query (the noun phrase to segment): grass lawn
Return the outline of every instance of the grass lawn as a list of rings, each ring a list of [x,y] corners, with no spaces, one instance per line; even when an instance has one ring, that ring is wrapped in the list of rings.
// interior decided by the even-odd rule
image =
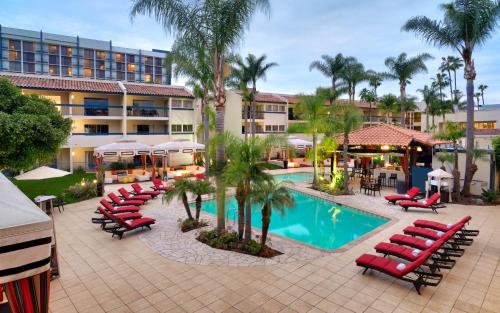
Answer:
[[[269,170],[282,169],[284,168],[281,166],[279,166],[275,164],[264,162],[266,163],[261,163],[261,166]]]
[[[12,182],[25,194],[32,200],[39,195],[53,195],[57,196],[67,191],[65,190],[70,186],[80,182],[84,178],[91,181],[95,179],[95,173],[76,173],[61,177],[45,179],[41,180],[17,180],[12,177]],[[65,198],[65,202],[70,203],[78,201],[66,192]]]

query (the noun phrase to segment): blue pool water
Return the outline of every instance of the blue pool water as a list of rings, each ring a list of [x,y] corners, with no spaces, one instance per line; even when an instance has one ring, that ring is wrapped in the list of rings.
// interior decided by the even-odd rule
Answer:
[[[291,190],[290,191],[295,200],[295,206],[287,209],[283,215],[273,210],[269,232],[278,235],[323,249],[332,250],[339,248],[363,235],[388,222],[388,219],[367,213],[325,200],[295,191]],[[234,197],[228,197],[226,204],[226,210],[227,218],[236,222],[237,216],[237,204]],[[260,229],[262,225],[261,205],[253,204],[252,221],[252,226]],[[216,204],[215,200],[209,200],[202,203],[202,211],[212,214],[216,214]]]
[[[297,173],[290,173],[286,174],[274,175],[272,176],[278,181],[285,181],[298,182],[311,181],[312,183],[313,177],[313,173],[299,172]]]

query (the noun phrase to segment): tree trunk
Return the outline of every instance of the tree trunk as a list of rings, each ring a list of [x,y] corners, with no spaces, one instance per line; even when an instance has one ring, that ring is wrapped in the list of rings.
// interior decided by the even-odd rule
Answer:
[[[405,110],[403,101],[406,99],[405,83],[404,82],[400,82],[400,92],[401,110],[401,127],[405,128]]]
[[[482,90],[481,93],[482,103],[483,107],[485,105],[484,98],[484,94]]]
[[[253,95],[252,100],[251,118],[252,120],[252,137],[255,137],[256,131],[256,90],[256,86],[255,82],[253,83],[252,92]]]
[[[222,174],[223,169],[225,165],[225,150],[224,143],[219,140],[217,144],[216,151],[216,184],[217,188],[216,192],[217,208],[217,230],[220,235],[225,229],[225,185]],[[224,106],[216,106],[216,132],[219,137],[223,136],[224,130]]]
[[[457,83],[456,74],[456,70],[453,70],[454,74],[454,96],[455,102],[458,102],[457,93]],[[458,112],[458,109],[457,110]]]
[[[252,234],[251,215],[251,204],[249,195],[250,193],[250,181],[245,182],[245,191],[247,195],[246,197],[245,214],[245,232],[244,241],[248,243],[251,239]]]
[[[454,98],[453,95],[453,89],[451,77],[451,71],[452,70],[448,69],[448,80],[450,88],[450,100],[454,101],[453,100]]]
[[[430,123],[429,118],[429,105],[427,105],[426,112],[426,131],[429,131],[429,121]]]
[[[245,220],[245,202],[246,198],[245,189],[243,185],[242,184],[238,184],[235,197],[237,202],[238,210],[238,236],[240,240],[242,240],[244,235]]]
[[[464,184],[462,192],[464,196],[470,196],[470,186],[472,179],[473,172],[472,169],[473,161],[474,135],[474,81],[476,74],[474,66],[474,62],[470,60],[471,61],[465,61],[464,76],[467,81],[466,89],[467,97],[467,109],[466,132],[466,156],[465,171]]]
[[[333,179],[334,167],[337,166],[333,163],[336,161],[335,158],[335,151],[330,158],[330,164],[331,162],[330,170],[330,174],[331,180]]]
[[[200,194],[199,193],[196,197],[195,203],[196,205],[196,214],[195,218],[198,223],[200,215],[202,203],[202,195]]]
[[[349,142],[348,133],[346,130],[344,133],[343,152],[343,159],[344,165],[343,163],[344,173],[344,194],[348,194],[349,192],[349,183],[348,164],[348,146]]]
[[[189,220],[193,220],[193,219],[189,206],[188,202],[187,195],[186,193],[182,193],[182,201],[187,214]]]
[[[246,142],[248,138],[248,117],[249,113],[248,106],[246,101],[244,101],[244,113],[243,111],[244,117],[244,138]]]
[[[204,138],[205,150],[204,154],[205,160],[205,176],[207,180],[209,179],[210,161],[209,141],[210,139],[210,117],[208,113],[207,99],[206,98],[208,94],[208,89],[205,89],[207,93],[204,93],[204,98],[205,98],[202,103],[202,109],[204,112],[203,116],[204,132]]]
[[[271,215],[271,210],[268,204],[264,204],[263,208],[262,209],[262,225],[261,244],[261,250],[263,249],[267,240],[268,231],[270,223]]]
[[[454,179],[454,186],[453,190],[455,199],[455,201],[459,201],[460,197],[460,173],[458,167],[458,157],[459,159],[458,152],[458,146],[457,142],[453,142],[454,148],[454,168],[452,172]]]
[[[318,172],[317,153],[316,134],[314,131],[312,135],[313,143],[313,170],[313,186],[317,186],[318,176]]]

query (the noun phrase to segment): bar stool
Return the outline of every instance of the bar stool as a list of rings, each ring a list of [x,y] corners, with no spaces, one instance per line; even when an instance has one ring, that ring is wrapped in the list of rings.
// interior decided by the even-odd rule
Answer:
[[[381,183],[381,185],[385,187],[387,183],[387,180],[386,173],[379,173],[378,179]]]
[[[388,182],[389,187],[396,187],[397,185],[397,174],[395,173],[391,173],[390,177],[389,178]]]

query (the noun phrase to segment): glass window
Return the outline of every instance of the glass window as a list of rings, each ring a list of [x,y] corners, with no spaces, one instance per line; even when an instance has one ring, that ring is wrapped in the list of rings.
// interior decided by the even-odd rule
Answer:
[[[124,80],[125,78],[125,73],[123,72],[116,72],[116,79],[119,80]]]
[[[154,101],[150,100],[133,100],[133,105],[136,106],[146,106],[150,107],[154,106]]]
[[[59,63],[59,56],[55,55],[49,55],[49,64],[53,64],[58,65]]]
[[[90,134],[108,134],[109,132],[109,125],[104,125],[106,124],[101,125],[97,124],[85,124],[84,127],[84,132]]]
[[[108,99],[94,98],[84,98],[84,105],[85,115],[90,116],[107,116],[108,114]]]
[[[172,124],[172,132],[182,132],[182,125],[178,124]]]
[[[172,101],[172,108],[182,108],[182,100],[178,100],[174,99]]]
[[[33,63],[24,63],[23,69],[25,73],[35,73],[35,64]]]
[[[105,51],[96,51],[96,58],[102,60],[106,59],[105,58],[105,54],[106,55]]]
[[[21,72],[21,62],[12,62],[12,60],[9,64],[9,67],[10,71],[17,72]]]
[[[9,50],[13,50],[20,51],[21,49],[21,41],[19,40],[9,40]]]
[[[127,71],[130,72],[135,72],[135,64],[129,64],[131,63],[127,64]]]
[[[155,74],[157,75],[161,75],[162,73],[162,67],[155,67]]]
[[[145,74],[144,77],[144,82],[151,82],[152,80],[152,76],[149,74]]]
[[[163,58],[155,58],[155,66],[160,67],[164,66],[163,65]]]
[[[149,65],[153,65],[153,58],[151,57],[145,56],[144,59],[144,64]]]
[[[67,66],[73,65],[72,64],[72,58],[70,57],[63,56],[62,55],[61,60],[62,65]]]
[[[151,74],[153,71],[153,67],[151,66],[145,66],[145,73]]]
[[[92,59],[84,59],[83,61],[83,65],[84,67],[93,68],[93,65],[94,63]]]
[[[128,54],[127,57],[127,63],[135,63],[135,55],[132,55]]]
[[[88,49],[84,49],[84,58],[89,59],[93,59],[94,57],[94,50]]]
[[[72,47],[66,47],[62,46],[61,49],[61,55],[71,57],[72,55],[73,50]]]
[[[281,132],[285,131],[285,125],[279,125],[279,131]]]
[[[101,60],[97,60],[96,63],[96,68],[101,70],[105,70],[105,61]]]
[[[160,84],[162,83],[162,76],[160,75],[155,75],[155,83]]]
[[[105,79],[105,70],[97,70],[96,73],[96,77],[100,79]]]
[[[23,41],[23,52],[34,52],[34,46],[35,46],[33,42],[25,41]]]
[[[119,53],[115,53],[115,61],[118,62],[124,62],[123,55],[124,54]]]
[[[281,105],[279,109],[280,109],[280,112],[285,112],[286,110],[286,106],[282,105]]]
[[[137,133],[140,134],[149,134],[150,130],[150,125],[137,125]]]
[[[191,100],[183,100],[183,107],[185,108],[189,108],[189,109],[193,108],[193,101]]]
[[[55,45],[49,45],[48,48],[49,54],[58,55],[59,53],[59,46]]]
[[[278,125],[272,125],[272,129],[274,132],[278,131],[279,127],[278,129]]]
[[[49,75],[59,75],[59,66],[57,65],[50,65],[49,68]]]
[[[192,132],[193,130],[193,125],[189,124],[185,125],[183,125],[183,132]]]
[[[21,56],[20,52],[14,51],[9,51],[9,60],[12,61],[18,61],[20,60],[20,56]]]
[[[89,68],[84,68],[84,76],[87,77],[93,77],[93,70]]]
[[[116,66],[117,71],[125,71],[125,64],[123,63],[117,63]]]
[[[266,125],[265,128],[265,130],[269,132],[273,130],[272,129],[271,125]]]
[[[72,67],[62,67],[62,75],[65,76],[73,76],[73,71]]]
[[[135,73],[129,73],[131,72],[127,73],[127,81],[132,82],[136,81],[135,80]]]

